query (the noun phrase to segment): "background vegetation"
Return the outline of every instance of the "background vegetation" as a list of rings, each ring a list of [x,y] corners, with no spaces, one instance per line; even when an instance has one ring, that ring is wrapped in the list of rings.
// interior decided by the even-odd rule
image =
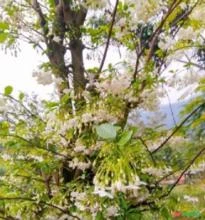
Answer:
[[[0,129],[1,152],[0,157],[0,218],[9,220],[20,219],[130,219],[154,219],[191,218],[204,219],[204,179],[199,177],[204,173],[204,145],[205,93],[204,64],[205,60],[204,35],[204,17],[205,2],[201,0],[173,0],[159,1],[149,0],[145,1],[119,0],[114,1],[80,0],[0,0],[0,42],[4,50],[19,51],[21,41],[26,41],[46,59],[33,73],[39,84],[47,85],[53,83],[56,88],[56,98],[49,100],[29,96],[21,92],[15,96],[11,86],[7,86],[1,94],[0,105],[1,116]],[[196,88],[196,94],[182,112],[181,121],[173,128],[169,129],[163,126],[163,119],[159,112],[160,97],[165,97],[170,86],[178,89],[189,88],[184,95],[185,99]],[[141,120],[139,113],[146,110],[153,110],[157,112],[146,124]]]

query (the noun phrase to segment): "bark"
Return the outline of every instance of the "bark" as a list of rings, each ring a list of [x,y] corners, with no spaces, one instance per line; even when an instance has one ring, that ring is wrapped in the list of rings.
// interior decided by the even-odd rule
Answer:
[[[78,94],[82,92],[85,88],[86,81],[84,75],[84,70],[83,53],[83,46],[82,41],[78,38],[70,41],[70,46],[72,63],[73,71],[73,79],[74,87],[76,94]]]
[[[63,7],[64,19],[65,25],[66,23],[67,30],[70,36],[70,45],[69,43],[70,48],[72,64],[73,72],[73,81],[75,93],[78,94],[82,92],[85,88],[86,80],[85,81],[84,70],[83,49],[84,48],[82,40],[81,26],[83,25],[86,17],[87,11],[85,8],[81,7],[77,11],[73,11],[70,6],[70,3],[69,3],[64,0],[63,2],[62,0]]]
[[[66,33],[70,39],[69,48],[71,55],[71,61],[72,71],[73,77],[72,75],[75,93],[78,94],[82,92],[85,88],[86,81],[84,74],[83,47],[84,48],[82,40],[81,26],[83,25],[86,17],[87,11],[85,8],[81,7],[77,10],[72,9],[71,5],[71,1],[65,0],[55,0],[55,15],[52,26],[52,30],[49,30],[47,16],[43,13],[40,5],[38,0],[33,0],[32,6],[38,15],[39,16],[39,20],[47,48],[46,53],[49,59],[51,66],[53,72],[55,76],[62,78],[64,82],[67,82],[67,85],[62,85],[59,89],[60,93],[67,87],[69,88],[69,84],[67,79],[69,74],[71,74],[66,63],[65,58],[65,54],[68,46],[64,45],[64,40]],[[55,39],[58,38],[58,41]]]

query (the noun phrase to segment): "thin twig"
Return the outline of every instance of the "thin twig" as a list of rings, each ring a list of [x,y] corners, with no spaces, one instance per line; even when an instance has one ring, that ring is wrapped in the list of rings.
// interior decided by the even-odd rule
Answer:
[[[47,36],[48,32],[48,27],[46,17],[43,12],[40,4],[38,1],[39,0],[33,0],[33,3],[32,1],[31,6],[38,15],[39,16],[39,20],[41,28],[43,32],[43,35],[46,43],[47,45],[48,40]]]
[[[148,64],[153,54],[153,49],[154,51],[155,44],[159,35],[160,34],[165,23],[171,14],[181,2],[181,0],[178,1],[174,0],[173,1],[168,10],[168,11],[164,17],[161,21],[159,25],[154,32],[151,37],[150,42],[150,47],[148,55],[146,60],[146,64],[147,62]]]
[[[22,200],[27,201],[34,202],[45,205],[52,208],[56,209],[62,212],[63,213],[67,214],[75,219],[76,219],[80,220],[80,218],[71,214],[68,210],[65,210],[62,208],[53,204],[42,201],[39,201],[31,198],[25,197],[0,197],[0,200]]]
[[[167,178],[173,175],[177,172],[181,170],[181,168],[179,168],[167,174],[159,179],[156,183],[157,185]]]
[[[187,116],[178,126],[176,126],[172,133],[159,145],[156,149],[151,152],[154,153],[155,153],[159,151],[170,139],[174,136],[177,131],[181,129],[181,128],[194,114],[200,109],[205,106],[205,102],[200,105]]]
[[[119,0],[116,0],[116,1],[112,17],[112,22],[111,20],[110,28],[109,30],[106,44],[103,56],[98,72],[98,74],[100,74],[103,68],[107,54],[110,43],[110,41],[111,37],[114,24],[117,11],[117,7],[118,7]]]
[[[186,64],[192,66],[199,68],[200,70],[204,70],[205,68],[205,67],[202,66],[202,65],[189,61],[185,61],[178,59],[176,61]]]
[[[156,162],[153,156],[151,151],[150,151],[148,146],[145,141],[145,139],[144,141],[141,137],[137,137],[145,147],[150,156],[152,160],[154,165],[156,165]]]
[[[31,141],[24,138],[20,136],[11,134],[6,134],[8,135],[0,135],[2,137],[11,137],[16,138],[25,142],[26,143],[27,143],[33,147],[37,147],[36,148],[44,150],[53,154],[56,155],[63,157],[67,159],[69,159],[66,155],[59,153],[53,150],[49,149],[39,146],[34,143],[31,142]]]
[[[177,124],[174,114],[171,102],[170,97],[166,89],[164,89],[168,100],[170,110],[172,117],[175,127],[177,126]]]
[[[177,179],[168,191],[167,193],[162,196],[162,198],[168,196],[173,190],[179,182],[180,180],[183,176],[194,163],[201,155],[201,154],[205,152],[205,146],[203,149],[199,151],[189,163],[183,171],[179,176]]]
[[[29,116],[37,118],[42,120],[40,117],[32,113],[30,109],[29,109],[20,101],[10,95],[6,95],[2,93],[0,93],[1,96],[5,96],[9,98],[11,100],[17,103],[22,107],[23,107],[23,108],[29,115]]]

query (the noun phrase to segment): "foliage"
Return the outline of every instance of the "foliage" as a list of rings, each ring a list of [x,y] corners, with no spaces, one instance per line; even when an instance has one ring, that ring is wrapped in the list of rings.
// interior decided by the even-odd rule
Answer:
[[[33,74],[39,83],[44,85],[55,83],[58,97],[54,100],[42,100],[35,97],[30,97],[21,92],[16,97],[11,86],[7,86],[1,95],[0,104],[1,119],[0,124],[1,153],[0,160],[0,217],[7,219],[74,219],[172,219],[172,213],[176,211],[178,194],[171,194],[183,177],[196,166],[200,167],[204,151],[203,143],[204,121],[204,79],[198,84],[199,95],[186,107],[182,121],[174,128],[170,130],[155,125],[149,126],[142,126],[139,121],[129,123],[131,112],[135,110],[158,109],[160,87],[173,85],[174,70],[170,70],[173,63],[183,63],[182,70],[201,68],[199,56],[203,56],[199,49],[204,47],[202,31],[205,25],[201,18],[204,11],[204,2],[199,0],[133,1],[86,1],[20,0],[11,1],[1,1],[0,42],[5,49],[16,50],[20,41],[26,41],[49,58]],[[186,217],[197,217],[201,214],[197,210],[182,213]],[[194,143],[191,134],[200,136],[200,141]],[[116,48],[124,53],[120,56],[116,53]],[[94,66],[87,65],[90,60],[95,62]],[[117,58],[117,63],[111,60]],[[192,128],[198,131],[192,133]]]

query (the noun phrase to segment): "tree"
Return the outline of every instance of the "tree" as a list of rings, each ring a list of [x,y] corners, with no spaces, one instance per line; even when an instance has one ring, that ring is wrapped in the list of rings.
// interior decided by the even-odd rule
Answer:
[[[176,149],[170,148],[169,141],[176,135],[180,136],[179,132],[191,117],[200,111],[204,111],[204,101],[197,106],[171,131],[155,127],[142,127],[138,124],[130,125],[128,121],[130,113],[137,109],[157,108],[155,104],[161,86],[170,83],[166,78],[174,73],[168,69],[172,62],[182,62],[186,64],[183,68],[197,67],[202,62],[204,45],[202,31],[205,25],[201,18],[205,5],[203,1],[184,0],[148,1],[117,1],[32,0],[2,1],[1,6],[0,41],[5,49],[9,48],[15,50],[22,39],[47,56],[47,60],[34,74],[39,82],[45,85],[54,81],[58,90],[59,99],[50,101],[41,101],[21,93],[16,98],[12,94],[13,87],[7,86],[0,101],[2,115],[0,136],[2,145],[1,166],[1,181],[0,194],[2,219],[63,219],[67,217],[73,219],[151,219],[155,216],[169,218],[172,209],[167,205],[166,200],[179,182],[181,178],[205,150],[202,146],[193,158],[189,155],[188,163],[183,162],[187,153],[176,153]],[[177,172],[179,173],[172,186],[164,185],[163,181]],[[123,52],[115,65],[111,59],[117,49]],[[87,67],[91,57],[100,59],[95,66]],[[189,61],[193,53],[196,62]]]

